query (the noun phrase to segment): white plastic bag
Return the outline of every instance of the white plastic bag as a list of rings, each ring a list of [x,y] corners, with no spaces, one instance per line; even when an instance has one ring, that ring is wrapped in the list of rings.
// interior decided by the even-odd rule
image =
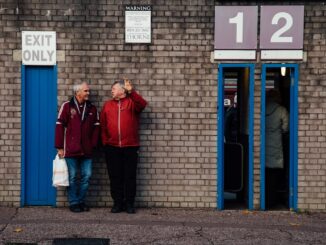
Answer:
[[[69,186],[69,179],[68,170],[66,162],[64,158],[59,158],[59,156],[57,154],[55,158],[53,161],[53,176],[52,180],[53,184],[54,187],[63,186]]]

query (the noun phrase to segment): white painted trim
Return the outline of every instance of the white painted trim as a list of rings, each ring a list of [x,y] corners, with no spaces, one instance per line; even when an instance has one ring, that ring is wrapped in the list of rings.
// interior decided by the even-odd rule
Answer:
[[[214,59],[217,60],[255,60],[256,58],[256,51],[254,50],[214,50]]]
[[[261,60],[303,60],[303,51],[301,50],[261,50]]]

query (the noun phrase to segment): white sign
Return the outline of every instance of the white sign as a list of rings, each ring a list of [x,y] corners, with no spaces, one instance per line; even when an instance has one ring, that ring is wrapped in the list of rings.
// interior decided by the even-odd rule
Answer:
[[[137,6],[126,6],[125,9],[125,42],[128,43],[151,43],[151,6],[139,6],[135,5]]]
[[[22,63],[25,65],[56,65],[56,33],[48,31],[22,31]]]

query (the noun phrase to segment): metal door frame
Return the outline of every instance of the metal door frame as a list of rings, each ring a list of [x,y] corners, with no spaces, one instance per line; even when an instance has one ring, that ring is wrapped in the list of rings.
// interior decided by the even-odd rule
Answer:
[[[25,132],[26,122],[25,123],[26,115],[26,69],[25,65],[21,65],[21,81],[22,79],[21,88],[21,188],[20,205],[22,208],[25,204],[26,194],[25,186],[26,178],[26,161],[25,156],[26,136]],[[51,67],[53,67],[53,74],[52,79],[57,82],[57,67],[56,65]],[[56,193],[55,191],[53,197],[52,195],[50,201],[52,206],[56,206]],[[57,104],[57,100],[55,103]]]
[[[290,148],[289,155],[289,209],[297,211],[298,209],[297,205],[298,195],[298,94],[299,72],[299,64],[276,64],[262,64],[261,83],[261,135],[260,142],[261,140],[260,167],[260,206],[261,210],[266,210],[265,201],[265,134],[265,109],[266,97],[265,93],[266,89],[266,72],[267,68],[277,68],[284,67],[291,68],[291,77],[290,100],[289,127],[290,135],[289,144]]]
[[[248,163],[248,209],[253,210],[253,156],[254,150],[253,143],[254,121],[254,78],[255,64],[249,63],[242,63],[236,64],[227,63],[223,64],[218,64],[218,74],[217,78],[218,84],[218,108],[225,108],[224,107],[224,75],[223,68],[249,68],[250,72],[249,79],[249,132],[248,152],[249,156]],[[217,141],[218,150],[217,148],[218,156],[217,167],[218,171],[217,178],[217,207],[220,211],[224,209],[224,109],[218,109],[218,136]]]

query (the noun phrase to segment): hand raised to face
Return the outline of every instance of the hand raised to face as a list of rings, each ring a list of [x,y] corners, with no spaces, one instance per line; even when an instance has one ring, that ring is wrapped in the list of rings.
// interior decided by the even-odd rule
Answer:
[[[124,78],[124,87],[128,94],[129,93],[132,91],[133,87],[131,82],[128,78]]]

